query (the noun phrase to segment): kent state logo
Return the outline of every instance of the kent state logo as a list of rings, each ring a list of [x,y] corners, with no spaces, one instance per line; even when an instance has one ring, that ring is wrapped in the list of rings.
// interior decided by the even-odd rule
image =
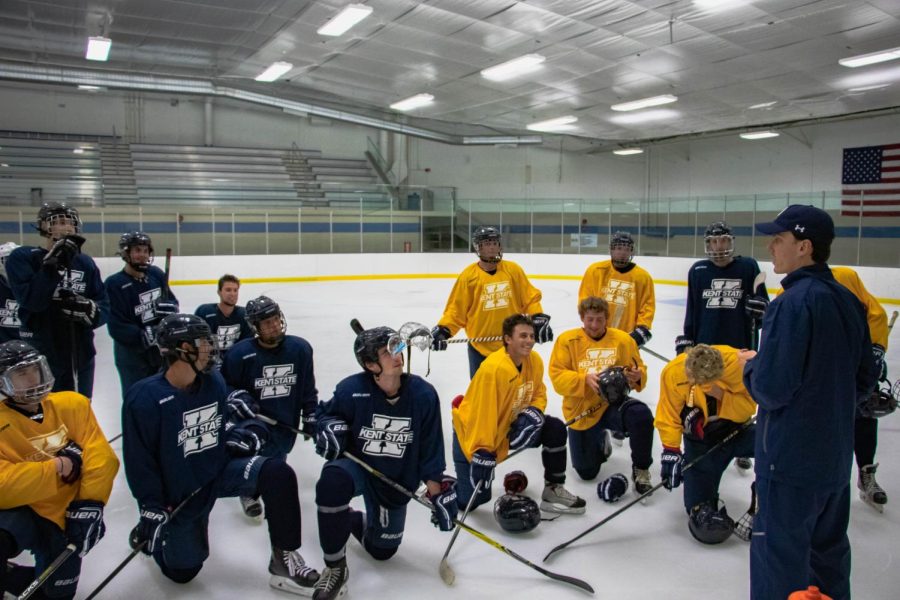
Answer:
[[[185,456],[203,451],[218,446],[218,434],[221,427],[222,418],[218,411],[218,403],[214,403],[183,413],[183,428],[178,434],[178,445],[183,447]]]
[[[527,381],[516,388],[511,414],[511,422],[515,420],[519,413],[529,406],[533,400],[534,385],[532,381]]]
[[[615,365],[617,352],[614,348],[591,348],[586,351],[584,358],[578,362],[578,367],[579,371],[587,373],[595,373],[603,370],[604,367]]]
[[[7,299],[5,308],[0,308],[0,326],[18,328],[21,324],[17,316],[18,310],[18,303],[12,299]]]
[[[627,305],[634,296],[634,286],[633,282],[614,279],[610,279],[607,286],[603,291],[606,301],[612,304],[623,305]]]
[[[65,272],[65,273],[56,289],[67,289],[79,294],[83,294],[86,289],[86,283],[84,280],[84,271],[74,270]]]
[[[702,297],[707,300],[707,308],[726,308],[733,309],[737,307],[744,292],[741,287],[741,280],[737,279],[713,279],[711,282],[711,288],[702,291]]]
[[[24,460],[30,462],[39,462],[47,460],[54,457],[56,453],[67,445],[69,439],[67,427],[63,424],[54,431],[36,436],[28,439],[29,443],[35,451],[25,456]]]
[[[414,435],[410,428],[411,424],[411,418],[373,414],[371,427],[364,427],[360,430],[359,437],[363,442],[362,451],[367,454],[374,456],[384,456],[396,458],[401,458],[405,453],[407,446],[414,440]]]
[[[508,307],[510,302],[511,290],[509,281],[496,282],[489,283],[484,286],[481,296],[482,306],[483,310],[494,310]]]
[[[220,325],[215,332],[218,337],[221,349],[224,350],[230,348],[238,339],[240,335],[240,324],[235,324],[231,325]]]
[[[139,300],[140,304],[134,307],[134,312],[136,316],[141,316],[142,322],[152,321],[156,316],[154,308],[155,307],[155,303],[161,296],[161,288],[155,288],[139,294]]]
[[[260,399],[273,398],[281,397],[290,395],[292,387],[297,383],[297,376],[294,372],[295,365],[291,364],[286,364],[282,365],[263,366],[263,377],[255,379],[255,388],[261,390],[260,395]]]

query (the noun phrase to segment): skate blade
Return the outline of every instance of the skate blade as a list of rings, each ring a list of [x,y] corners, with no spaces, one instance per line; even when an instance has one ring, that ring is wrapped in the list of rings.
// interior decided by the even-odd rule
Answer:
[[[584,514],[586,511],[586,507],[575,508],[546,501],[542,501],[540,505],[540,510],[545,512],[563,514]]]
[[[287,577],[276,575],[271,575],[269,582],[270,587],[292,594],[307,597],[312,597],[314,592],[314,586],[301,586]]]
[[[876,503],[865,496],[864,492],[860,492],[859,495],[860,499],[866,504],[870,506],[878,512],[883,514],[885,505]]]

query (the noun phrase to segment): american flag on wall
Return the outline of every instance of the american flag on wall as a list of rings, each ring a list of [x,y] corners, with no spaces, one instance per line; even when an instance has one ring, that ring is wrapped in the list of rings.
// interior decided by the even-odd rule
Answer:
[[[900,144],[852,148],[843,149],[842,189],[841,214],[845,216],[859,216],[862,206],[862,217],[900,217]]]

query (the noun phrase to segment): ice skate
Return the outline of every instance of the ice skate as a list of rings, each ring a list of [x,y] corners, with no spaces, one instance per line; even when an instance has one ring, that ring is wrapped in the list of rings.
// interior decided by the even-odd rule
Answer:
[[[887,495],[883,488],[880,487],[875,478],[875,473],[879,464],[877,463],[871,465],[867,465],[860,468],[858,474],[857,484],[860,499],[881,513],[884,511],[884,507],[887,503]]]
[[[313,594],[313,600],[331,600],[342,597],[347,591],[347,582],[349,578],[349,570],[346,563],[346,559],[342,559],[338,565],[332,566],[327,566],[315,586],[315,590]]]
[[[651,478],[649,469],[639,469],[633,466],[632,469],[632,480],[634,483],[634,491],[640,496],[652,490]],[[641,504],[647,504],[649,497],[649,495],[641,500]]]
[[[586,503],[584,499],[576,496],[567,490],[563,484],[555,484],[547,483],[542,493],[542,501],[539,508],[544,511],[565,514],[584,514]]]
[[[245,516],[258,523],[263,522],[263,505],[259,498],[247,497],[241,497],[239,498],[241,506]]]
[[[315,585],[319,579],[319,575],[317,571],[307,566],[298,549],[290,551],[273,548],[269,566],[270,579],[269,583],[272,588],[302,596],[312,596]]]

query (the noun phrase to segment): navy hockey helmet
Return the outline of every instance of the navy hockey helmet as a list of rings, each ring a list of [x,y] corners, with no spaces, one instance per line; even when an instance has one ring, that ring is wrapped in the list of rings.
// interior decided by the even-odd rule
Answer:
[[[541,520],[540,508],[534,500],[524,495],[508,493],[499,497],[494,504],[494,517],[505,531],[516,533],[522,533],[531,531],[537,527]]]
[[[207,373],[211,372],[220,362],[219,349],[217,337],[213,335],[207,322],[197,315],[183,314],[167,315],[156,327],[157,343],[161,355],[170,365],[180,359],[187,362],[198,372]],[[209,359],[198,369],[196,362],[200,359],[202,350],[207,350]],[[188,349],[183,348],[184,343],[190,345]]]
[[[858,411],[861,417],[872,418],[880,418],[895,412],[898,406],[898,396],[900,396],[900,380],[894,383],[893,390],[888,381],[881,382],[859,406]]]
[[[6,263],[9,256],[19,245],[13,242],[7,242],[0,245],[0,278],[6,278]]]
[[[278,303],[268,297],[263,295],[249,301],[245,307],[246,313],[246,319],[257,338],[267,344],[278,344],[283,340],[286,334],[286,319]],[[259,325],[262,321],[275,316],[279,316],[281,323],[280,331],[273,336],[268,338],[263,338],[259,330]]]
[[[728,539],[734,530],[734,522],[728,515],[724,505],[717,509],[709,502],[704,502],[694,506],[691,510],[689,518],[689,528],[693,537],[702,543],[711,545],[721,543]]]
[[[630,264],[632,260],[634,252],[634,241],[630,232],[624,231],[616,231],[610,238],[609,248],[612,262],[615,267],[623,268]],[[628,252],[627,257],[621,252],[616,251],[620,249],[624,249]]]
[[[709,224],[704,234],[705,248],[706,255],[712,260],[719,260],[732,257],[734,253],[734,236],[731,228],[725,221],[716,221]]]
[[[497,228],[490,226],[480,226],[474,233],[472,237],[473,245],[473,250],[481,261],[492,263],[499,263],[502,259],[502,236],[500,232]],[[500,247],[496,256],[486,256],[481,254],[481,245],[489,241],[495,241]]]
[[[150,236],[141,231],[134,230],[124,233],[120,238],[118,244],[118,248],[121,258],[133,268],[138,271],[146,271],[154,259],[154,248]],[[145,263],[136,263],[131,261],[130,253],[131,249],[136,246],[147,246],[149,253],[149,260]]]
[[[624,372],[624,368],[620,366],[614,366],[606,369],[599,374],[598,381],[601,396],[607,401],[609,405],[615,407],[621,405],[628,397],[629,392],[631,388],[627,378]]]
[[[364,370],[367,370],[366,363],[379,363],[379,351],[386,346],[392,355],[402,352],[406,346],[395,329],[383,326],[370,329],[367,329],[357,334],[354,344],[354,354],[359,364]]]
[[[53,239],[59,239],[68,234],[80,234],[82,230],[82,223],[77,209],[64,203],[53,202],[51,203],[44,203],[39,210],[36,224],[36,228],[42,237],[53,237]],[[72,226],[73,231],[69,231],[57,232],[56,237],[53,234],[52,228],[62,225]]]
[[[45,357],[28,343],[20,340],[12,340],[0,344],[0,392],[12,403],[22,406],[34,406],[40,403],[51,391],[55,381]]]

